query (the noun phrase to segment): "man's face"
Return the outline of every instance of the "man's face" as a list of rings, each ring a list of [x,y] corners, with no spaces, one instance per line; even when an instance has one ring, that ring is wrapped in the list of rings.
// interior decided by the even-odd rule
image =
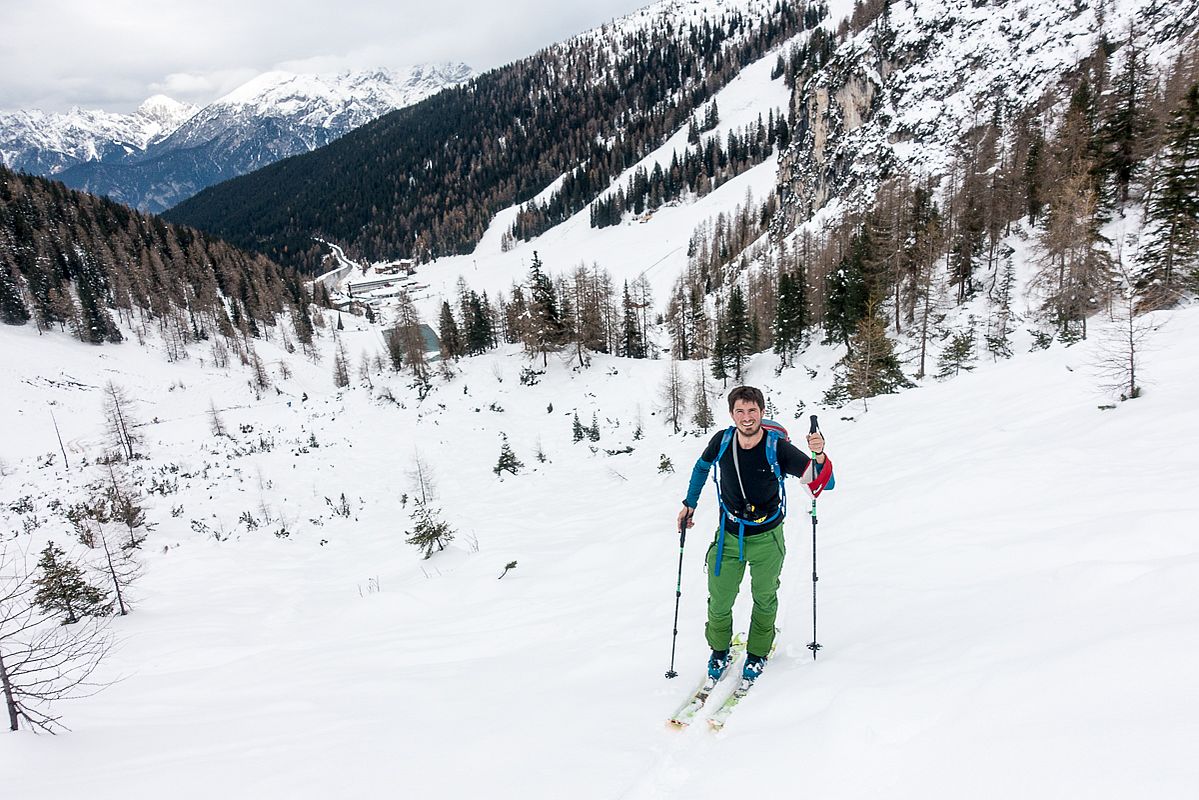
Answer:
[[[731,415],[734,423],[740,433],[748,437],[756,435],[761,426],[762,410],[756,403],[739,398],[734,404]]]

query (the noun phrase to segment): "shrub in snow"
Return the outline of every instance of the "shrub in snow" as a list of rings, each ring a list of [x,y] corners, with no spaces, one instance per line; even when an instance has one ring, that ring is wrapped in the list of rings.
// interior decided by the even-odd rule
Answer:
[[[82,570],[67,558],[65,552],[51,541],[43,550],[38,565],[41,575],[32,582],[37,589],[33,603],[49,614],[66,614],[62,624],[74,624],[83,616],[104,616],[108,614],[111,606],[104,591],[88,583]]]
[[[524,464],[516,457],[509,444],[506,434],[504,433],[501,451],[498,462],[492,471],[498,476],[503,472],[507,471],[514,475],[518,474],[519,470],[523,468]]]
[[[421,549],[425,559],[430,558],[435,549],[439,551],[443,550],[448,543],[453,540],[455,532],[445,521],[439,519],[438,511],[432,508],[422,501],[416,500],[413,516],[413,527],[405,541]]]

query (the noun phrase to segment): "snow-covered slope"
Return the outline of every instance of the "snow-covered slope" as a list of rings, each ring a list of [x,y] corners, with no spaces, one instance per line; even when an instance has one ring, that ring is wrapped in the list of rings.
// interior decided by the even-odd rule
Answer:
[[[382,331],[346,314],[341,334],[356,376],[351,389],[331,389],[332,337],[320,339],[321,362],[256,341],[274,387],[256,393],[243,369],[216,370],[202,346],[176,364],[133,344],[86,349],[59,333],[0,327],[0,412],[10,423],[0,464],[0,517],[10,546],[35,555],[50,538],[87,560],[59,506],[82,499],[104,448],[101,389],[109,379],[130,390],[146,459],[121,467],[149,493],[145,576],[134,586],[135,612],[110,624],[121,643],[97,677],[112,684],[96,695],[56,707],[73,731],[60,737],[9,736],[6,789],[19,797],[321,797],[402,792],[432,797],[702,799],[746,793],[828,798],[1192,797],[1199,782],[1190,744],[1198,738],[1199,540],[1194,537],[1194,375],[1199,374],[1199,308],[1186,307],[1147,318],[1160,325],[1143,351],[1144,397],[1110,408],[1096,372],[1110,322],[1098,316],[1085,342],[1031,353],[1023,330],[1014,336],[1017,356],[947,381],[837,409],[818,405],[843,350],[813,345],[786,371],[768,354],[753,360],[746,381],[765,388],[775,416],[797,433],[818,412],[839,480],[819,509],[819,660],[811,658],[811,527],[802,488],[792,484],[778,651],[761,682],[718,738],[703,729],[668,731],[664,719],[703,672],[704,556],[716,518],[710,486],[685,549],[676,681],[666,681],[679,549],[673,521],[703,434],[669,435],[657,398],[668,364],[595,355],[588,371],[556,357],[533,387],[519,380],[528,362],[512,348],[465,360],[423,400],[409,378],[370,365],[383,348]],[[500,213],[475,254],[420,267],[426,320],[462,274],[474,289],[498,292],[525,276],[534,249],[553,273],[598,261],[619,281],[646,273],[660,303],[682,266],[693,226],[775,186],[777,166],[767,161],[714,191],[599,232],[582,215],[506,253],[499,242],[516,209]],[[717,95],[724,132],[788,100],[770,53]],[[417,458],[436,483],[434,503],[458,538],[427,561],[407,543]],[[1039,254],[1018,224],[1012,238],[1024,313],[1041,302],[1027,291]],[[505,436],[526,468],[501,479],[492,472]],[[600,423],[600,442],[571,442],[574,415]],[[678,136],[642,162],[669,162]],[[72,465],[58,453],[51,409]],[[210,407],[231,436],[213,435]],[[680,364],[689,383],[701,365]],[[709,399],[722,422],[720,392]],[[746,625],[747,595],[735,614]]]
[[[670,288],[687,264],[687,243],[697,225],[722,213],[729,215],[750,196],[760,204],[775,187],[778,162],[772,157],[701,198],[689,196],[636,220],[630,214],[621,225],[602,229],[591,228],[588,208],[530,242],[518,242],[505,251],[502,238],[515,219],[519,205],[498,212],[475,251],[467,256],[444,257],[418,268],[419,281],[430,286],[422,309],[428,319],[436,319],[440,298],[454,298],[458,276],[464,277],[473,290],[495,297],[497,292],[509,293],[513,282],[525,281],[534,251],[552,274],[568,273],[578,266],[597,264],[611,273],[618,284],[645,276],[651,284],[657,306],[663,306]],[[778,54],[790,47],[788,42],[747,67],[713,98],[720,110],[720,124],[703,137],[724,140],[730,130],[738,130],[775,110],[784,113],[790,93],[781,77],[772,81],[771,72]],[[630,175],[640,166],[652,171],[655,163],[669,168],[673,155],[685,153],[687,133],[684,128],[615,179],[612,186],[625,186]],[[543,196],[556,188],[550,185]]]
[[[57,708],[73,731],[60,737],[9,736],[12,796],[309,798],[404,791],[436,797],[721,798],[746,790],[837,798],[1189,797],[1199,780],[1189,744],[1196,739],[1199,546],[1193,534],[1195,457],[1184,444],[1199,438],[1192,396],[1199,314],[1192,308],[1166,315],[1145,356],[1146,396],[1105,412],[1092,367],[1099,339],[1033,353],[871,403],[870,411],[816,407],[838,352],[813,347],[795,368],[775,377],[773,357],[757,358],[749,373],[794,432],[819,412],[839,481],[819,505],[819,661],[811,658],[811,530],[801,489],[792,486],[779,653],[722,735],[666,729],[664,718],[703,670],[704,554],[715,517],[710,487],[686,546],[676,682],[666,680],[678,550],[673,520],[703,436],[671,436],[654,411],[666,363],[600,357],[583,373],[555,359],[537,386],[520,385],[521,356],[508,350],[464,361],[457,376],[420,402],[401,376],[377,374],[333,393],[328,367],[259,343],[277,388],[256,399],[243,371],[205,368],[202,353],[172,365],[131,344],[97,350],[28,327],[0,329],[0,413],[10,420],[0,492],[3,523],[34,556],[48,538],[84,557],[54,501],[69,503],[103,474],[93,463],[103,447],[99,387],[110,379],[130,389],[146,443],[132,474],[155,484],[134,614],[111,622],[121,644],[103,668],[104,692]],[[459,537],[427,562],[405,542],[416,456],[437,481],[437,505]],[[342,337],[353,360],[381,349],[380,333],[348,317]],[[503,433],[528,469],[518,476],[492,474]],[[600,442],[572,444],[571,421],[599,418]],[[61,426],[72,467],[59,457],[47,405]],[[214,404],[233,438],[211,435],[208,404]],[[662,454],[673,460],[674,474],[657,471]],[[398,403],[373,399],[388,384]]]

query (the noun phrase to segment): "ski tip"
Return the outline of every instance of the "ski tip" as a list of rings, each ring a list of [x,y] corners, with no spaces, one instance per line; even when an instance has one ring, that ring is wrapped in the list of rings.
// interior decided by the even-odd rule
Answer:
[[[666,723],[667,727],[673,730],[684,730],[689,726],[689,722],[673,719],[669,719]]]

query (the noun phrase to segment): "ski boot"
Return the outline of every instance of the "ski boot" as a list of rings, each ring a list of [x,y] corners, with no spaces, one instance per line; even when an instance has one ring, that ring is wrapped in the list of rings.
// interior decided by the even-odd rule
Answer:
[[[751,654],[747,656],[743,669],[742,679],[747,682],[752,683],[760,675],[764,668],[767,660],[765,657]]]
[[[718,681],[722,678],[732,662],[729,649],[719,651],[713,650],[708,663],[708,675],[711,680]]]

